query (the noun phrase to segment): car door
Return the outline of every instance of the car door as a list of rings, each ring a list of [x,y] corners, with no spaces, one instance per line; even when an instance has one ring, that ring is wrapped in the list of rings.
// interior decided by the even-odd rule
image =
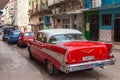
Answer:
[[[34,54],[38,60],[42,61],[43,63],[45,59],[45,57],[44,55],[46,54],[43,52],[43,49],[45,45],[46,41],[47,43],[46,37],[44,33],[38,33],[37,35],[37,39],[33,42],[33,46],[32,49],[34,49]]]
[[[11,39],[12,35],[12,32],[10,32],[10,34],[8,36],[8,42],[11,41],[12,37]]]
[[[18,43],[21,44],[22,42],[22,33],[19,34]]]

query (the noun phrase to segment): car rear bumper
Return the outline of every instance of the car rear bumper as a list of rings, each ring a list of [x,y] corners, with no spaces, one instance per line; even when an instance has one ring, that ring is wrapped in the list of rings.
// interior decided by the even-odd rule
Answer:
[[[12,43],[17,43],[19,41],[17,40],[11,40]]]
[[[66,73],[70,73],[71,72],[83,70],[90,69],[98,67],[104,67],[108,65],[114,65],[115,63],[115,59],[109,59],[107,60],[102,60],[89,62],[82,63],[76,64],[72,64],[68,65],[70,64],[64,65],[62,65],[60,69],[62,71]]]
[[[22,44],[22,45],[27,46],[27,41],[23,41]]]

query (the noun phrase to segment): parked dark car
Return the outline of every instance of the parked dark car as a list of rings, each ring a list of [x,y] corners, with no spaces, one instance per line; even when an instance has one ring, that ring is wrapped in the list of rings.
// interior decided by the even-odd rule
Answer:
[[[9,44],[13,43],[17,43],[18,41],[19,35],[21,32],[22,31],[15,30],[13,31],[11,31],[8,37],[8,43],[11,43]]]
[[[7,41],[8,39],[8,37],[10,33],[10,31],[14,31],[16,29],[14,28],[10,27],[12,28],[7,28],[3,29],[3,34],[2,39],[3,41]]]
[[[20,47],[27,47],[27,41],[30,40],[34,40],[36,36],[34,32],[21,32],[19,36],[18,43],[16,44]]]

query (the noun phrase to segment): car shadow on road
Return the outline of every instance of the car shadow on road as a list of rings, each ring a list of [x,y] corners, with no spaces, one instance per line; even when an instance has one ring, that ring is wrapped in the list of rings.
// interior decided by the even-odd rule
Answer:
[[[44,74],[42,75],[46,77],[45,78],[44,80],[101,80],[101,78],[105,78],[106,76],[105,75],[100,73],[97,69],[91,70],[86,70],[74,72],[67,74],[66,74],[62,72],[61,72],[58,74],[54,76],[50,76],[47,72],[46,67],[46,65],[39,61],[35,59],[31,59],[33,60],[29,59],[29,51],[28,53],[27,48],[22,48],[16,47],[18,46],[13,44],[11,47],[11,49],[12,49],[20,53],[20,55],[21,55],[29,62],[36,68],[40,71],[40,73]]]
[[[68,74],[61,72],[58,74],[54,76],[52,76],[50,77],[52,77],[53,80],[99,80],[101,78],[106,77],[104,75],[99,72],[95,69],[91,70],[86,70],[74,72]],[[38,69],[40,69],[38,70],[46,76],[50,76],[50,75],[48,74],[46,69],[46,65],[42,63],[35,59],[34,60],[30,60],[31,63]]]

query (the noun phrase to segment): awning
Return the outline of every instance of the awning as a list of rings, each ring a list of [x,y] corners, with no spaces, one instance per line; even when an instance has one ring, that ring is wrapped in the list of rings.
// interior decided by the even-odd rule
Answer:
[[[2,10],[8,2],[10,0],[0,0],[0,10]]]

